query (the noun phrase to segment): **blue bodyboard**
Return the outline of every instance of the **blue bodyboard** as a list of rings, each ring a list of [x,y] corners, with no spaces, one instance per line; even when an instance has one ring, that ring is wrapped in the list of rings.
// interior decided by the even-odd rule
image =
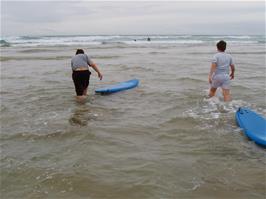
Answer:
[[[95,91],[96,93],[105,94],[109,94],[125,90],[133,88],[137,86],[138,86],[139,82],[139,80],[137,79],[133,79],[128,81],[118,83],[113,85],[108,86],[103,88],[97,89]]]
[[[240,128],[242,128],[246,136],[252,140],[256,143],[265,147],[266,147],[266,119],[262,116],[251,110],[247,108],[239,108],[235,115],[236,116],[236,120]]]

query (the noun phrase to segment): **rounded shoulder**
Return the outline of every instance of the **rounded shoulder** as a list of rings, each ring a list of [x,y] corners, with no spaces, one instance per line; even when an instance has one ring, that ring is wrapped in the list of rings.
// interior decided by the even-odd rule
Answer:
[[[213,56],[213,57],[217,57],[219,53],[215,53]]]
[[[230,58],[232,58],[231,54],[226,53],[226,55]]]
[[[214,54],[213,57],[215,59],[219,58],[220,56],[221,58],[221,54],[222,53],[218,52]]]

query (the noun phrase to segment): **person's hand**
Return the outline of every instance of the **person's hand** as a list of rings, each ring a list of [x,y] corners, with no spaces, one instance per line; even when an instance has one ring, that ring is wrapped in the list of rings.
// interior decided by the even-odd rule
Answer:
[[[234,74],[232,73],[231,72],[230,77],[231,80],[234,79]]]
[[[211,77],[210,76],[209,79],[210,80],[208,80],[211,85],[212,81]]]
[[[101,81],[103,77],[101,73],[99,72],[98,71],[98,76]]]

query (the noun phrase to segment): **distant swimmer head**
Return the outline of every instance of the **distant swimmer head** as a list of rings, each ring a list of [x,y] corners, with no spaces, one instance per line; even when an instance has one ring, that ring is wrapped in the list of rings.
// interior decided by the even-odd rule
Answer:
[[[226,49],[226,42],[222,40],[220,40],[216,45],[218,50],[222,52],[224,52]]]
[[[76,54],[76,55],[79,54],[84,54],[84,50],[82,49],[77,49]]]

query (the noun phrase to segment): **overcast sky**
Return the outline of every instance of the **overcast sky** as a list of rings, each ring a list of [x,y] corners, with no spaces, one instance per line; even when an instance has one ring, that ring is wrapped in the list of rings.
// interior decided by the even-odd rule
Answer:
[[[265,34],[265,1],[250,2],[242,1],[232,2],[228,1],[210,2],[168,2],[158,1],[154,2],[148,1],[121,2],[109,1],[105,2],[77,1],[60,1],[56,2],[50,1],[1,1],[1,30],[2,36],[25,35],[80,35],[103,34],[245,34]]]

